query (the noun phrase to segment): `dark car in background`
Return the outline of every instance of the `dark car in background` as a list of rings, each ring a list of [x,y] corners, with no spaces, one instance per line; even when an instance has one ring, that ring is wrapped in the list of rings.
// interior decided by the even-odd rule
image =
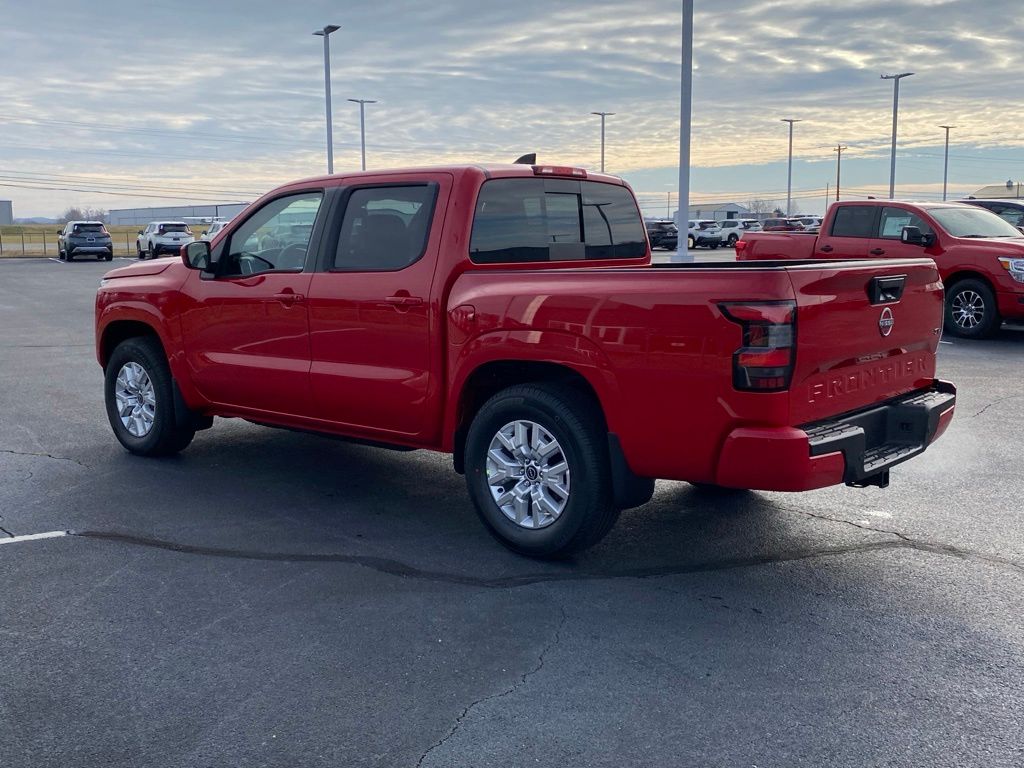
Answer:
[[[645,220],[645,225],[650,243],[652,249],[661,248],[668,250],[676,250],[678,246],[678,228],[672,220],[652,219]]]
[[[83,255],[87,254],[96,255],[98,259],[113,260],[113,246],[111,237],[103,222],[93,221],[69,221],[58,235],[58,255],[60,260],[72,261],[76,255]]]
[[[993,212],[1012,225],[1019,228],[1024,227],[1024,199],[967,199],[960,202],[984,208]]]

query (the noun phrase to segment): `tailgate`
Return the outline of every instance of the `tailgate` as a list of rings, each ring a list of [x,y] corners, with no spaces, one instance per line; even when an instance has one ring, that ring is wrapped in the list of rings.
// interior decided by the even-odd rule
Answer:
[[[936,265],[929,259],[838,262],[828,265],[820,263],[788,267],[797,302],[797,354],[791,388],[791,423],[803,425],[864,408],[932,384],[935,377],[935,355],[940,338],[943,312],[943,289]]]

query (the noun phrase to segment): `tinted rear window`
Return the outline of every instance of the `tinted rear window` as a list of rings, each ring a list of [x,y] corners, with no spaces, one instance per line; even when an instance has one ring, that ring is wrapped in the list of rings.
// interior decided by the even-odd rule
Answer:
[[[872,206],[856,205],[852,206],[842,206],[837,209],[831,230],[831,235],[838,237],[857,237],[868,238],[874,236],[873,224],[877,208]]]
[[[187,225],[183,224],[163,224],[159,226],[159,232],[188,232],[190,231]]]
[[[493,179],[483,184],[477,203],[470,246],[470,258],[477,263],[502,263],[643,257],[647,251],[645,227],[632,195],[626,188],[614,185],[565,179]]]
[[[104,229],[103,224],[79,224],[74,226],[73,231],[75,233],[102,233]]]

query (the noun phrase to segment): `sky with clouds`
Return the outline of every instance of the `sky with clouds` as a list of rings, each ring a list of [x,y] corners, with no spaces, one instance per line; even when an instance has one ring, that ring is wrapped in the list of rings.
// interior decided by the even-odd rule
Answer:
[[[343,26],[331,37],[336,172],[359,167],[358,107],[346,98],[377,99],[367,110],[368,166],[374,168],[455,162],[506,161],[535,150],[543,161],[599,167],[599,121],[590,111],[608,111],[606,168],[629,179],[652,214],[677,187],[680,39],[680,0],[483,0],[247,1],[140,3],[135,0],[4,0],[0,26],[0,198],[13,198],[16,216],[56,215],[70,204],[104,208],[250,200],[277,184],[325,170],[322,41],[310,33],[328,22]],[[942,193],[943,124],[951,124],[950,192],[957,195],[1024,175],[1024,105],[1016,95],[1024,61],[1024,3],[1020,0],[732,0],[695,0],[692,202],[785,198],[787,135],[783,117],[799,118],[794,140],[794,196],[803,211],[822,211],[826,184],[834,184],[836,143],[849,147],[843,157],[843,185],[854,195],[886,193],[893,85],[878,78],[882,72],[915,71],[901,86],[898,195],[934,198]]]

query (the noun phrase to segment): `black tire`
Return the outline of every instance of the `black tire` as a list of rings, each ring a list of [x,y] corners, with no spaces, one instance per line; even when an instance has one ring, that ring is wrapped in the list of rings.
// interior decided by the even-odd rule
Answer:
[[[968,278],[955,283],[947,289],[944,314],[944,325],[946,332],[958,337],[970,339],[979,339],[989,337],[1000,327],[1001,323],[995,296],[990,286],[980,279]],[[972,314],[967,314],[963,311],[974,307],[977,311]]]
[[[113,249],[111,249],[106,255],[102,257],[105,261],[109,262],[112,261],[113,257]]]
[[[109,422],[119,442],[131,453],[144,456],[166,456],[176,454],[189,445],[195,434],[197,424],[194,414],[186,409],[180,399],[175,397],[175,385],[162,347],[154,337],[136,337],[128,339],[117,346],[110,357],[105,370],[105,403]],[[144,436],[133,436],[122,422],[118,412],[115,390],[119,373],[127,363],[136,363],[142,367],[152,383],[155,403],[153,425]]]
[[[74,257],[73,254],[73,250],[67,249],[65,251],[65,261],[69,262],[73,261]]]
[[[729,236],[728,241],[728,247],[735,247],[736,244],[739,238],[734,234]]]
[[[66,259],[66,255],[64,250],[63,249],[59,247],[58,250],[58,259],[59,261],[63,261]]]
[[[587,548],[601,540],[615,524],[620,511],[614,504],[606,431],[597,405],[574,391],[546,384],[527,384],[509,387],[490,398],[475,416],[467,434],[465,460],[467,486],[479,517],[488,529],[501,543],[520,554],[544,558],[562,557]],[[531,421],[541,426],[558,442],[563,461],[568,465],[570,483],[568,500],[558,517],[544,527],[533,529],[523,527],[504,515],[491,495],[487,472],[487,455],[492,441],[503,427],[516,420]]]
[[[696,248],[696,241],[692,236],[688,236],[687,245],[688,250],[692,250]]]
[[[144,256],[142,249],[137,240],[136,245],[136,247],[137,259],[141,260],[145,257]]]
[[[711,250],[715,250],[719,248],[720,243],[712,243],[708,246]]]

